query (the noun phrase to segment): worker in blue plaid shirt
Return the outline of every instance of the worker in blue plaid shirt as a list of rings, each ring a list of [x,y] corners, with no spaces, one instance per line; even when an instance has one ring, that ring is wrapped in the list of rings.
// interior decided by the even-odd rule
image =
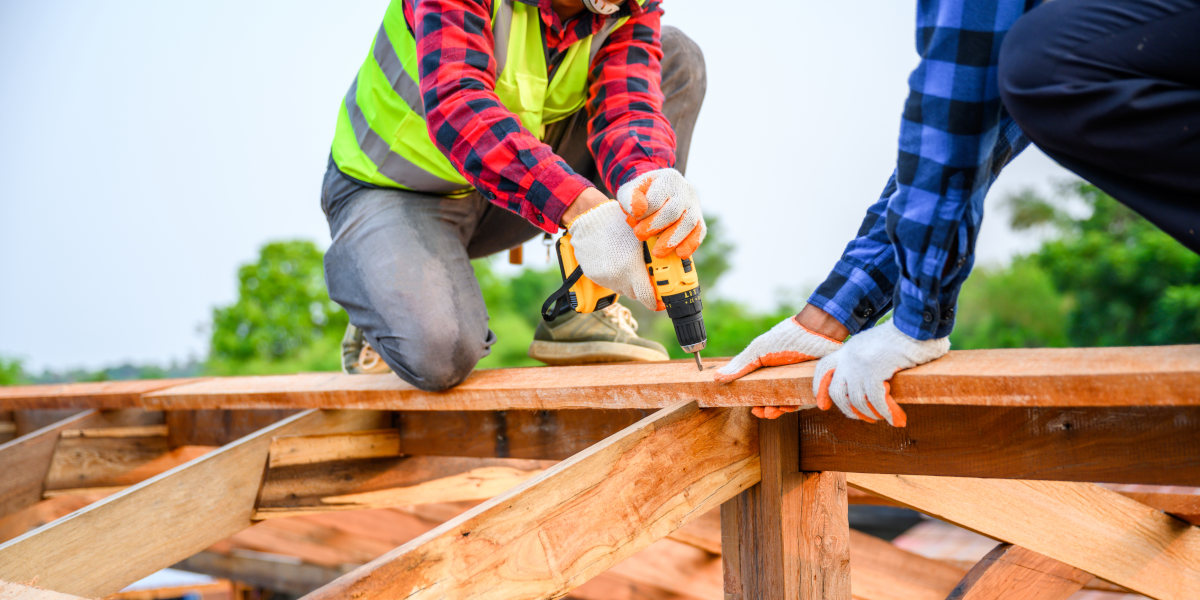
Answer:
[[[1034,10],[1037,0],[920,0],[917,13],[917,48],[922,60],[909,78],[910,92],[903,111],[897,165],[879,200],[870,206],[857,236],[800,313],[760,336],[715,375],[718,381],[732,381],[758,368],[819,359],[813,378],[814,397],[822,410],[836,405],[847,417],[905,426],[906,415],[891,397],[888,384],[895,372],[934,360],[948,353],[957,295],[970,270],[986,192],[1003,167],[1030,142],[1002,102],[1001,43],[1020,18],[1021,39],[1006,45],[1006,97],[1051,156],[1105,189],[1195,250],[1200,225],[1200,142],[1200,114],[1200,35],[1200,3],[1195,0],[1056,0]],[[1146,147],[1105,148],[1105,156],[1131,155],[1144,164],[1111,162],[1090,169],[1087,161],[1095,161],[1097,140],[1113,140],[1116,147],[1139,135],[1154,138]],[[1130,118],[1132,99],[1154,98],[1153,109]],[[796,407],[755,407],[755,415],[772,419]],[[1177,165],[1166,174],[1154,173],[1154,163]],[[873,326],[890,307],[895,312],[890,322]]]

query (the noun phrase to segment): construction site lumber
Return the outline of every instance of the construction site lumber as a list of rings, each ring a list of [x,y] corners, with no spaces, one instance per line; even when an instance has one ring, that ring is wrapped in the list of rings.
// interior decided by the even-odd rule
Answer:
[[[0,545],[0,580],[23,582],[34,581],[53,590],[85,596],[98,596],[116,592],[132,582],[171,565],[250,525],[260,484],[268,459],[270,443],[275,436],[312,434],[378,428],[384,415],[370,411],[308,411],[294,416],[229,445],[117,493],[54,522]]]
[[[688,361],[482,370],[474,372],[463,384],[444,392],[424,392],[406,384],[393,375],[350,375],[331,373],[206,379],[188,383],[146,383],[145,391],[102,394],[94,388],[74,389],[70,386],[33,386],[0,388],[0,410],[31,408],[137,408],[179,410],[212,409],[355,408],[415,411],[422,410],[489,411],[593,408],[614,409],[657,409],[693,399],[703,406],[814,405],[811,390],[812,362],[760,370],[730,384],[713,383],[710,370],[725,361],[709,359],[704,372],[697,372]],[[891,391],[900,404],[1008,407],[1143,406],[1200,406],[1200,345],[1125,348],[958,350],[939,360],[896,374]]]
[[[116,427],[144,425],[157,419],[161,421],[161,414],[138,411],[100,411],[88,410],[46,426],[0,445],[0,473],[4,473],[3,484],[0,488],[0,518],[41,501],[43,497],[44,485],[51,468],[62,433],[90,428]]]
[[[756,483],[760,477],[755,419],[745,410],[702,411],[695,403],[684,403],[658,412],[553,467],[516,488],[479,505],[305,597],[309,600],[355,597],[402,597],[412,600],[452,597],[493,597],[513,600],[558,597]]]
[[[850,600],[850,557],[845,476],[841,473],[800,473],[799,468],[798,421],[794,412],[775,420],[758,420],[761,482],[721,506],[725,589],[727,600],[753,600],[761,598],[784,600]]]
[[[83,598],[40,588],[17,584],[12,582],[0,581],[0,600],[84,600]]]
[[[1200,529],[1103,487],[1086,483],[847,473],[848,484],[900,502],[919,511],[982,534],[1027,549],[1142,594],[1162,600],[1194,600],[1200,587]]]
[[[1031,551],[1022,547],[1004,543],[999,545],[976,564],[945,600],[1066,600],[1092,579],[1091,575],[1082,570]]]
[[[882,427],[844,418],[838,411],[801,411],[801,469],[807,471],[833,471],[1119,483],[1200,486],[1200,406],[1042,407],[918,406],[907,407],[908,423],[906,428]]]

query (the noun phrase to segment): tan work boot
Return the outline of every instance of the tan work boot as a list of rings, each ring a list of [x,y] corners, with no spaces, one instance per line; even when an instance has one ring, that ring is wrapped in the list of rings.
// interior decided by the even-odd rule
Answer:
[[[552,365],[631,361],[664,361],[669,359],[666,349],[658,342],[638,337],[637,332],[638,325],[628,308],[616,303],[604,309],[591,313],[576,313],[571,310],[549,323],[543,321],[538,324],[528,355],[537,360]]]
[[[341,343],[343,372],[350,374],[377,374],[390,373],[391,369],[365,339],[363,332],[352,324],[348,324],[345,334]]]

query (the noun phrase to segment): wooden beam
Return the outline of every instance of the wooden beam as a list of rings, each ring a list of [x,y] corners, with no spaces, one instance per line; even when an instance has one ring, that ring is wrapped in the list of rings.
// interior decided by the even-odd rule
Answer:
[[[851,586],[854,600],[943,600],[956,586],[967,570],[902,549],[889,542],[852,529],[850,535]]]
[[[359,411],[309,412],[297,415],[211,453],[141,483],[0,546],[0,579],[19,581],[37,580],[39,584],[64,592],[93,596],[111,593],[140,578],[172,564],[249,525],[273,436],[378,428],[381,414]]]
[[[40,588],[3,581],[0,581],[0,600],[84,600],[83,598]]]
[[[127,485],[132,482],[112,483],[119,476],[165,455],[169,451],[166,434],[147,437],[109,437],[77,436],[60,438],[45,478],[44,491],[117,485]]]
[[[1110,484],[1104,486],[1142,503],[1153,507],[1194,525],[1200,525],[1200,488],[1179,486],[1158,486],[1131,484]]]
[[[0,445],[0,472],[5,474],[4,486],[0,486],[0,518],[39,502],[42,498],[44,480],[52,459],[61,431],[95,421],[98,416],[98,411],[87,411]]]
[[[1186,485],[1200,485],[1200,407],[1121,407],[1009,408],[965,406],[914,406],[906,409],[909,417],[906,428],[874,427],[861,421],[848,420],[836,411],[801,411],[801,469],[814,471],[831,470],[900,474]]]
[[[96,428],[100,427],[144,424],[148,418],[153,419],[156,415],[134,410],[105,412],[86,411],[44,427],[0,445],[0,473],[4,474],[3,484],[0,488],[0,518],[39,502],[43,495],[43,483],[49,470],[61,433],[68,430],[90,427]]]
[[[416,504],[488,499],[538,474],[553,465],[552,461],[415,456],[286,466],[270,469],[266,475],[254,519],[283,517],[309,513],[389,507]]]
[[[164,411],[166,423],[169,429],[169,437],[172,448],[189,445],[220,446],[226,445],[295,414],[297,410],[285,409],[251,410],[170,410]]]
[[[722,544],[725,568],[726,598],[730,600],[769,598],[783,600],[817,599],[846,600],[850,599],[849,536],[845,479],[842,473],[799,473],[799,431],[797,415],[793,413],[774,420],[758,421],[761,459],[761,482],[722,506]]]
[[[748,410],[701,410],[692,402],[660,411],[554,467],[534,479],[472,509],[307,596],[311,600],[352,597],[400,596],[410,600],[446,597],[500,597],[512,599],[557,597],[754,484],[759,478],[756,426]]]
[[[395,426],[401,433],[401,450],[402,454],[563,460],[654,413],[648,409],[581,409],[573,410],[430,411],[411,411],[395,413]]]
[[[386,410],[549,410],[583,408],[658,408],[701,397],[703,406],[812,405],[811,388],[812,362],[760,370],[730,384],[713,383],[711,372],[697,372],[686,360],[672,362],[502,369],[476,371],[462,384],[446,392],[431,393],[420,391],[392,375],[350,375],[331,373],[208,379],[189,384],[173,384],[158,391],[115,394],[106,397],[69,388],[32,386],[0,389],[0,411],[17,408],[123,406],[166,409],[263,408],[368,408]],[[974,350],[953,352],[940,360],[897,374],[892,383],[893,396],[903,405],[929,404],[1022,407],[1051,406],[1200,406],[1200,345],[1123,348]],[[710,368],[722,361],[709,360]]]
[[[378,430],[333,434],[321,434],[309,436],[293,436],[279,437],[272,441],[269,460],[269,468],[348,460],[400,456],[400,435],[397,429],[380,429]]]
[[[1192,599],[1200,589],[1200,530],[1156,510],[1097,485],[1083,483],[889,475],[853,473],[847,476],[849,484],[903,503],[915,509],[988,536],[1023,547],[1078,568],[1139,593],[1162,599]]]
[[[1002,543],[990,552],[971,569],[946,600],[1066,600],[1082,588],[1093,577],[1087,572],[1021,547]]]
[[[240,582],[272,591],[298,595],[309,593],[348,571],[351,567],[333,567],[306,563],[291,557],[250,551],[239,551],[231,555],[205,551],[180,561],[174,568]]]
[[[0,410],[31,409],[57,409],[80,408],[105,409],[138,408],[142,397],[147,393],[200,380],[194,378],[180,379],[139,380],[14,386],[0,387]]]

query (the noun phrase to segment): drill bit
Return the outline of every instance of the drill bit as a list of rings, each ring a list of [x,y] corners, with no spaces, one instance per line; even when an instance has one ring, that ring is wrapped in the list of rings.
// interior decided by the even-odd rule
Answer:
[[[699,371],[703,371],[703,368],[699,351],[692,353],[697,367]]]

